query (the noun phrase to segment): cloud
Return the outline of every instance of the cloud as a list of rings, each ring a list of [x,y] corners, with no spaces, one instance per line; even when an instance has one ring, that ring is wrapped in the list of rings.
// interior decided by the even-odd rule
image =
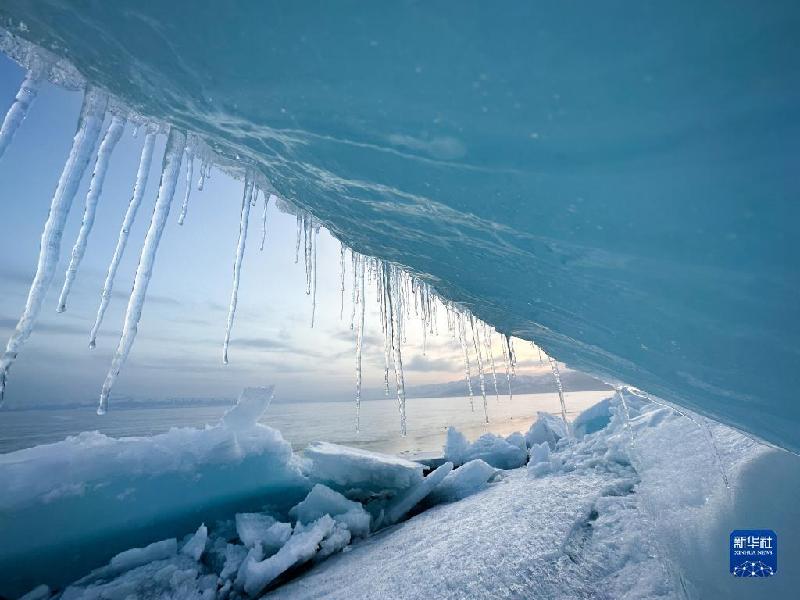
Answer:
[[[409,361],[404,364],[404,369],[408,371],[425,372],[443,371],[450,372],[455,371],[459,366],[452,360],[441,358],[434,359],[424,355],[416,354]]]
[[[58,323],[38,322],[35,326],[35,332],[44,333],[73,335],[78,334],[88,337],[89,331],[89,326],[75,324],[66,322]],[[0,318],[0,329],[7,329],[11,330],[15,328],[18,322],[18,319],[4,318]],[[119,337],[122,333],[118,331],[102,331],[97,335],[104,336],[108,336]]]

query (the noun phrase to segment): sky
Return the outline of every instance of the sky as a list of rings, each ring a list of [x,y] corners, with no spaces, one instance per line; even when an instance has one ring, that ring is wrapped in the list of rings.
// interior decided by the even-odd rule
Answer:
[[[349,327],[351,273],[347,264],[344,317],[340,319],[340,246],[323,228],[318,239],[317,311],[314,329],[310,328],[311,300],[306,294],[303,262],[295,264],[296,217],[279,212],[272,204],[268,210],[267,240],[263,252],[259,251],[263,205],[252,211],[228,366],[222,364],[222,350],[239,226],[242,183],[215,169],[201,193],[193,189],[185,225],[178,226],[177,217],[185,189],[185,173],[181,177],[160,247],[136,342],[111,396],[156,400],[175,397],[233,398],[246,386],[276,384],[276,398],[283,401],[344,400],[353,398],[355,358],[353,334]],[[147,190],[115,282],[115,290],[94,351],[88,349],[88,332],[94,320],[105,274],[132,191],[142,143],[129,124],[113,155],[88,246],[64,314],[55,311],[66,267],[80,225],[91,169],[87,172],[74,201],[61,245],[61,260],[38,323],[11,370],[5,397],[9,406],[85,402],[97,398],[117,344],[139,254],[156,195],[165,137],[157,139]],[[0,165],[0,343],[4,346],[22,312],[38,256],[41,230],[75,131],[82,95],[45,84]],[[421,324],[411,322],[404,348],[405,379],[408,386],[457,380],[463,377],[463,357],[459,343],[448,336],[445,322],[440,322],[438,337],[428,338],[427,353],[422,352]],[[383,342],[374,288],[368,292],[363,361],[365,390],[379,390],[383,381]],[[22,68],[0,55],[0,111],[9,107],[24,75]],[[516,344],[520,367],[530,372],[544,369],[528,343]],[[500,338],[496,338],[495,357],[500,358]]]

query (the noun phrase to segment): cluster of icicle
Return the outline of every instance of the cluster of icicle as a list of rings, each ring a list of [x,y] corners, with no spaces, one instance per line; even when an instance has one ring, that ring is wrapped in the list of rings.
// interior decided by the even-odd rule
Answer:
[[[38,264],[21,317],[0,358],[0,406],[3,398],[10,368],[32,332],[56,272],[64,227],[82,178],[94,158],[81,227],[73,247],[56,309],[59,313],[67,310],[68,298],[88,244],[110,159],[129,121],[144,132],[138,170],[104,282],[95,319],[89,331],[89,348],[94,348],[112,294],[116,274],[127,245],[129,233],[143,201],[157,134],[167,135],[161,166],[161,175],[150,223],[142,246],[120,338],[100,394],[98,414],[106,413],[109,396],[134,344],[159,245],[164,232],[183,164],[187,183],[177,222],[182,226],[187,217],[192,189],[202,190],[214,164],[219,165],[219,158],[194,134],[146,122],[121,110],[103,91],[87,85],[74,141],[51,201],[49,214],[42,234]],[[474,412],[471,359],[477,364],[484,419],[488,424],[487,375],[489,371],[495,396],[500,396],[492,338],[500,334],[507,393],[511,397],[516,358],[511,337],[499,333],[461,306],[441,298],[428,283],[397,265],[350,250],[352,277],[351,329],[355,331],[356,359],[356,430],[360,428],[360,409],[362,390],[362,355],[365,321],[366,284],[375,283],[385,344],[384,391],[390,394],[390,369],[393,373],[402,435],[406,435],[406,404],[402,352],[407,321],[414,316],[421,320],[424,351],[428,335],[438,334],[437,311],[445,310],[449,334],[460,343],[464,357],[464,374],[471,407]],[[259,170],[238,164],[227,170],[243,178],[239,231],[235,251],[231,296],[223,343],[222,362],[228,364],[231,335],[234,322],[251,208],[263,197],[262,227],[259,248],[263,251],[267,228],[267,208],[271,200],[297,216],[296,263],[303,246],[306,277],[306,293],[312,297],[311,327],[315,320],[317,275],[317,238],[321,225],[310,213],[279,197]],[[7,148],[37,95],[38,87],[54,60],[27,60],[31,66],[0,128],[0,159]],[[341,315],[344,311],[346,258],[347,246],[341,245]],[[556,363],[551,361],[566,422],[566,411]],[[198,178],[194,182],[195,164],[199,159]]]
[[[489,423],[486,379],[487,367],[490,371],[495,396],[499,398],[500,393],[492,342],[494,336],[500,336],[508,397],[512,398],[512,380],[515,374],[516,358],[511,338],[498,332],[474,316],[465,308],[444,299],[425,281],[402,267],[376,258],[362,255],[342,244],[340,256],[341,305],[340,316],[344,314],[344,307],[347,254],[348,249],[351,257],[352,282],[350,328],[355,331],[356,345],[356,431],[360,429],[360,412],[362,376],[362,355],[365,320],[366,284],[374,284],[379,307],[380,323],[384,338],[384,392],[387,397],[391,394],[390,369],[394,375],[394,384],[397,397],[401,435],[407,434],[405,382],[403,370],[402,347],[406,340],[406,325],[413,317],[420,321],[424,353],[426,348],[427,335],[439,335],[437,315],[441,309],[445,312],[449,334],[460,343],[464,356],[464,374],[471,408],[474,412],[474,398],[470,354],[474,356],[477,364],[485,423]]]

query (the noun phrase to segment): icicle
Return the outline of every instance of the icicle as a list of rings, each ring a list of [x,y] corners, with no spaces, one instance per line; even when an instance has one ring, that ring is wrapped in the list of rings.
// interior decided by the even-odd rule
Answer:
[[[352,284],[350,328],[353,331],[357,304],[359,295],[359,289],[357,283],[356,255],[351,249],[351,257],[353,280]],[[344,278],[344,273],[342,275]]]
[[[379,263],[379,271],[376,282],[379,287],[378,297],[379,297],[382,320],[382,327],[384,335],[384,388],[385,396],[388,397],[390,392],[389,385],[389,372],[391,356],[391,318],[389,312],[389,306],[387,294],[385,273],[386,267],[385,263]]]
[[[205,183],[207,176],[207,169],[210,169],[210,165],[204,161],[202,161],[200,169],[200,173],[197,184],[197,191],[203,191]]]
[[[262,232],[260,244],[259,251],[263,251],[265,243],[267,232],[267,213],[269,202],[273,195],[265,192],[264,195],[264,208],[262,220]]]
[[[570,426],[567,417],[563,388],[558,367],[556,362],[552,357],[548,356],[549,364],[550,362],[551,369],[555,382],[561,406],[562,416],[568,435],[570,431]]]
[[[311,295],[313,267],[312,261],[313,245],[313,233],[312,218],[310,214],[306,213],[303,218],[304,238],[304,251],[306,282],[306,295]]]
[[[516,366],[516,357],[513,346],[513,343],[510,336],[506,334],[505,339],[509,357],[509,362],[511,369],[511,376],[514,377],[516,376],[515,368]]]
[[[100,144],[88,192],[86,196],[84,214],[78,236],[72,251],[70,262],[65,275],[65,280],[61,291],[56,310],[60,313],[66,311],[66,303],[79,266],[85,254],[89,236],[93,227],[97,206],[101,195],[108,166],[111,155],[124,130],[125,119],[115,114]]]
[[[152,217],[142,248],[124,321],[122,334],[108,373],[102,388],[97,414],[106,414],[109,394],[129,354],[136,337],[148,286],[151,278],[158,246],[166,224],[180,171],[181,161],[186,139],[184,134],[172,128],[169,134],[162,165],[160,185]]]
[[[64,226],[80,181],[87,166],[102,126],[107,100],[105,95],[93,89],[87,89],[77,129],[71,149],[52,199],[48,217],[45,223],[40,244],[40,251],[36,272],[29,291],[24,311],[7,344],[6,350],[0,359],[0,405],[2,405],[8,372],[19,351],[29,337],[38,318],[45,297],[54,276],[59,258],[61,241]]]
[[[400,417],[400,430],[403,437],[407,436],[406,409],[406,404],[404,384],[404,377],[401,352],[401,342],[402,338],[401,325],[398,316],[399,291],[396,285],[396,281],[392,282],[392,267],[384,262],[383,268],[384,282],[383,286],[386,295],[388,326],[388,331],[386,337],[390,340],[393,356],[398,406]]]
[[[297,221],[296,240],[296,250],[294,263],[297,264],[299,261],[299,253],[301,242],[301,234],[303,221],[301,216],[299,213],[296,217]]]
[[[187,166],[186,177],[186,185],[185,194],[178,218],[178,225],[182,226],[184,222],[187,212],[192,186],[194,155],[192,150],[187,146],[185,153],[185,157]]]
[[[490,360],[493,384],[497,399],[499,402],[499,393],[497,381],[496,370],[491,342],[491,337],[486,328],[486,324],[483,322],[483,339],[486,350]]]
[[[365,306],[366,302],[365,295],[365,262],[363,256],[355,260],[357,267],[353,269],[358,271],[358,283],[360,294],[360,314],[357,332],[356,351],[356,432],[360,432],[360,411],[361,397],[362,375],[362,355],[363,339],[365,320]]]
[[[316,301],[317,277],[317,237],[320,229],[313,229],[313,243],[311,267],[312,273],[312,307],[311,326],[313,329],[315,323]]]
[[[463,314],[459,314],[458,329],[458,336],[464,354],[465,376],[469,396],[471,411],[474,412],[474,395],[471,380],[471,373],[468,349],[466,342],[466,334],[465,319]]]
[[[10,144],[18,128],[25,118],[38,93],[40,82],[40,74],[29,69],[15,97],[15,99],[7,113],[0,129],[0,160]]]
[[[151,162],[155,139],[155,132],[148,131],[145,137],[132,196],[127,209],[118,237],[117,244],[108,269],[95,322],[91,330],[89,344],[90,350],[95,348],[97,335],[112,294],[114,279],[127,243],[128,237],[146,188]]]
[[[345,256],[346,250],[344,245],[340,240],[340,290],[341,294],[340,311],[340,322],[343,318],[344,299],[345,293]]]
[[[480,337],[478,328],[475,327],[473,317],[470,313],[470,327],[472,335],[474,348],[476,353],[479,375],[480,388],[483,402],[485,424],[489,423],[488,414],[488,409],[485,386],[485,381],[481,351]]]
[[[503,342],[502,335],[501,337],[500,343],[503,354],[504,365],[507,382],[508,390],[509,400],[513,399],[512,387],[511,383],[510,360],[506,346]]]
[[[228,365],[228,351],[230,339],[238,298],[238,292],[241,270],[245,247],[249,215],[254,186],[250,173],[247,172],[245,179],[240,218],[240,226],[233,272],[233,283],[230,302],[223,348],[223,363]]]

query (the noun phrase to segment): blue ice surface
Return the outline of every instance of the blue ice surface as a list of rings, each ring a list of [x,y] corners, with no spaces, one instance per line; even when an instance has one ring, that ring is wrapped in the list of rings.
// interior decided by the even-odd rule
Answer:
[[[794,451],[800,451],[800,405],[793,396],[800,385],[800,311],[797,230],[800,214],[797,173],[800,169],[800,5],[795,1],[644,1],[490,3],[474,1],[243,3],[225,6],[181,0],[141,3],[120,10],[116,4],[44,0],[2,3],[0,14],[5,24],[25,23],[19,34],[70,59],[91,82],[105,87],[139,113],[200,133],[224,155],[251,161],[264,171],[281,194],[310,211],[355,250],[403,264],[501,331],[538,342],[550,354],[578,369],[638,387]]]

